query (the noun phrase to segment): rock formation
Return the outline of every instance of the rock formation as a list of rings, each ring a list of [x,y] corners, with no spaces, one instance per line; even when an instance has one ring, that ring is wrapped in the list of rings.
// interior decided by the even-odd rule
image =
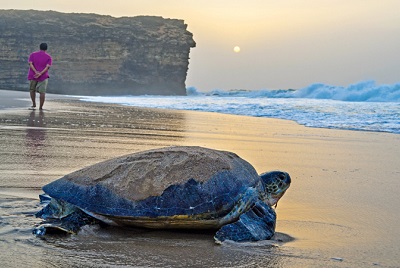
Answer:
[[[0,10],[0,88],[11,90],[28,90],[27,74],[28,70],[28,57],[31,52],[39,50],[39,44],[45,41],[48,45],[48,52],[53,58],[53,65],[50,70],[49,93],[88,95],[133,95],[148,94],[171,95],[186,95],[185,82],[188,68],[190,48],[195,47],[195,43],[192,36],[183,20],[169,19],[152,16],[125,17],[117,18],[107,16],[92,14],[61,13],[52,11],[44,11]]]

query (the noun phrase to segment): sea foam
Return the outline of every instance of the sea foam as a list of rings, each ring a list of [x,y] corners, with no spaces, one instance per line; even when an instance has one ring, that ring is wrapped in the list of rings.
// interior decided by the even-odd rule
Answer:
[[[345,101],[362,102],[366,101],[371,102],[400,102],[400,83],[377,85],[375,81],[365,81],[347,86],[336,86],[320,83],[316,83],[304,88],[294,90],[296,89],[264,90],[232,90],[226,91],[217,89],[210,92],[204,93],[199,92],[196,88],[192,87],[187,89],[187,94],[193,96],[206,95],[210,95],[224,97],[235,97],[264,98],[296,98],[319,99],[327,99]]]
[[[187,96],[98,96],[94,97],[82,96],[81,100],[85,101],[111,103],[140,107],[203,111],[259,117],[268,117],[292,120],[309,127],[329,128],[385,132],[400,134],[400,84],[388,85],[377,85],[371,81],[367,81],[345,87],[332,86],[321,84],[314,84],[300,90],[258,90],[254,91],[238,90],[225,91],[221,90],[215,90],[211,92],[203,93],[192,87],[187,89]]]

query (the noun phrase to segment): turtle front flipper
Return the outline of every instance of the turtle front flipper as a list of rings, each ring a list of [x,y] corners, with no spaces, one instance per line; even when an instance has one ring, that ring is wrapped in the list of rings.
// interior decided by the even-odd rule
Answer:
[[[216,243],[221,243],[226,240],[229,240],[237,242],[254,241],[267,240],[272,238],[275,232],[276,214],[274,210],[262,201],[257,201],[252,208],[245,213],[241,215],[238,221],[225,225],[218,231],[214,237]]]

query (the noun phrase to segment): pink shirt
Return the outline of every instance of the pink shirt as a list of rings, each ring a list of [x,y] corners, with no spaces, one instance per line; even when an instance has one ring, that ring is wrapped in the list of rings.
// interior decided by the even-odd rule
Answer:
[[[52,60],[51,56],[44,51],[40,50],[40,51],[33,52],[29,57],[28,63],[32,63],[35,68],[38,72],[40,72],[45,69],[47,65],[51,66],[52,64]],[[33,77],[35,76],[35,72],[30,68],[29,69],[28,76],[28,80],[33,80],[42,81],[48,78],[49,78],[48,71],[47,71],[37,78]]]

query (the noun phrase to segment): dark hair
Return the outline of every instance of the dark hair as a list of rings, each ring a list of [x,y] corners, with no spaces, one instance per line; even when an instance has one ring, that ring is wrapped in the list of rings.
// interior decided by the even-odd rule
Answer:
[[[40,50],[42,50],[46,51],[48,46],[47,47],[47,43],[41,43],[40,46]]]

